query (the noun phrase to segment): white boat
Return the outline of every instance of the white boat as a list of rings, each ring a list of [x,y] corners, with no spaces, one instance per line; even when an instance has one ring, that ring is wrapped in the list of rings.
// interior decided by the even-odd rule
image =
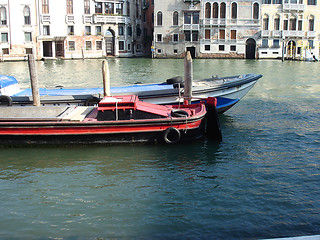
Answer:
[[[228,77],[215,77],[199,80],[193,80],[192,95],[193,97],[192,102],[197,102],[199,98],[217,97],[217,112],[222,113],[229,109],[243,98],[262,76],[258,74],[246,74]],[[111,87],[111,95],[115,96],[128,95],[138,95],[140,100],[156,104],[175,104],[179,102],[183,102],[183,82],[181,77],[175,77],[163,83],[155,84],[136,84],[125,86],[119,86]],[[103,88],[80,88],[76,89],[59,87],[54,89],[40,88],[40,100],[42,105],[51,104],[56,105],[69,104],[86,105],[97,104],[103,97]],[[20,90],[18,82],[15,78],[10,76],[0,75],[0,102],[4,105],[25,105],[32,104],[32,94],[31,89]]]

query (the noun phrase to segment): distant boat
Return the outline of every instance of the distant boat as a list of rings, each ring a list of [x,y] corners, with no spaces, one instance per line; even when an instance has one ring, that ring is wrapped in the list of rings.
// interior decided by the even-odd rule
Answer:
[[[130,96],[104,97],[97,106],[41,106],[37,107],[33,106],[24,106],[0,107],[0,145],[41,144],[83,144],[110,143],[114,144],[119,143],[148,143],[152,142],[167,143],[177,143],[181,141],[187,141],[199,139],[206,134],[217,134],[213,137],[217,140],[221,140],[221,132],[219,127],[217,114],[214,113],[215,109],[216,99],[212,98],[206,99],[206,102],[186,105],[158,105],[140,101],[137,96],[132,95]],[[207,114],[211,114],[216,117],[211,118]],[[214,111],[210,113],[207,111]]]
[[[228,77],[214,77],[206,79],[198,80],[193,81],[192,93],[193,97],[192,102],[197,101],[198,98],[217,97],[217,109],[218,113],[222,113],[229,109],[243,98],[254,85],[262,76],[258,74],[245,74]],[[135,84],[127,86],[119,86],[111,87],[111,95],[137,95],[143,101],[158,104],[175,104],[183,101],[183,82],[181,77],[177,77],[166,80],[166,82],[157,84]],[[71,104],[86,105],[97,104],[102,98],[103,88],[84,88],[78,89],[70,88],[59,87],[52,89],[40,88],[41,104]],[[32,94],[31,89],[20,90],[16,79],[10,76],[0,75],[0,93],[7,96],[0,96],[0,101],[4,104],[17,104],[24,105],[32,103]]]

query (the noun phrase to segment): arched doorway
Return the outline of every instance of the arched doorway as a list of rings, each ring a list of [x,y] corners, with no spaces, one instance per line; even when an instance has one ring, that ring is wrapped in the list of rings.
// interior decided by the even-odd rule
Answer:
[[[286,55],[287,59],[295,59],[296,53],[296,45],[295,41],[291,40],[290,39],[287,43],[286,50]]]
[[[115,54],[115,34],[113,30],[109,28],[105,33],[105,37],[106,51],[106,56],[114,56]]]
[[[253,39],[251,38],[246,41],[246,59],[255,59],[256,47],[256,41]]]

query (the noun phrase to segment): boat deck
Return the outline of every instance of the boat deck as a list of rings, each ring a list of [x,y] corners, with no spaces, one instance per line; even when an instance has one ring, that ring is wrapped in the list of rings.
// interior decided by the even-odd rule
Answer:
[[[83,121],[89,113],[91,113],[94,108],[93,106],[47,106],[43,107],[43,106],[38,107],[34,106],[14,106],[12,107],[1,107],[0,110],[1,114],[0,119],[1,122],[10,121],[10,122],[15,121]]]

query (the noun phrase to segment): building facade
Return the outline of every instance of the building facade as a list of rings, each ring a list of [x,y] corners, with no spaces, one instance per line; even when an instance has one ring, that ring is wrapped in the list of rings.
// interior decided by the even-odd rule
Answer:
[[[255,0],[242,0],[234,1],[212,0],[193,1],[191,0],[155,0],[155,24],[154,28],[155,48],[155,57],[181,57],[186,51],[190,51],[193,57],[208,58],[257,58],[256,46],[260,36],[261,21],[260,18],[260,3]]]
[[[314,58],[319,59],[319,39],[320,9],[317,4],[317,0],[263,0],[261,9],[262,15],[262,19],[261,40],[259,50],[259,58],[277,58],[303,60],[311,60]]]
[[[135,56],[144,54],[143,49],[143,25],[142,21],[143,5],[141,0],[41,0],[0,0],[0,26],[1,38],[0,47],[2,60],[22,60],[26,58],[27,54],[34,53],[37,59],[63,58],[67,59],[82,58],[94,58],[110,56]]]

